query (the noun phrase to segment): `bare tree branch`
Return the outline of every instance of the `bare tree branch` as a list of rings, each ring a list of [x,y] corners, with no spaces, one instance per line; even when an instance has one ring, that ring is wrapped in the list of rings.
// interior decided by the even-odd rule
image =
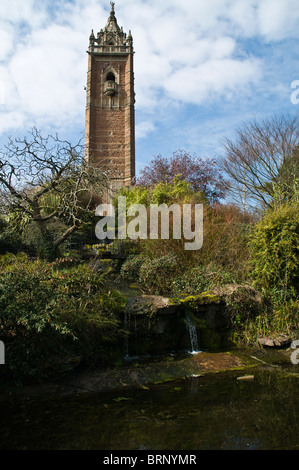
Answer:
[[[244,123],[237,129],[235,140],[225,139],[222,142],[224,150],[224,154],[219,156],[218,165],[230,178],[230,185],[226,188],[237,198],[242,195],[242,203],[244,206],[244,196],[246,192],[247,205],[260,208],[268,207],[272,207],[274,196],[282,165],[291,157],[299,141],[299,125],[298,116],[277,115],[257,123],[255,119],[248,123]]]
[[[48,243],[52,243],[52,247],[56,248],[68,238],[74,231],[83,226],[87,214],[93,214],[95,199],[99,200],[109,184],[109,176],[98,168],[89,164],[85,159],[83,146],[80,142],[74,145],[67,141],[60,140],[57,136],[50,135],[43,137],[35,127],[26,138],[13,140],[10,138],[4,150],[0,151],[0,196],[6,207],[6,212],[14,214],[15,220],[19,224],[25,220],[36,222]],[[52,239],[47,227],[49,221],[56,219],[64,221],[68,226],[65,232],[56,239]]]

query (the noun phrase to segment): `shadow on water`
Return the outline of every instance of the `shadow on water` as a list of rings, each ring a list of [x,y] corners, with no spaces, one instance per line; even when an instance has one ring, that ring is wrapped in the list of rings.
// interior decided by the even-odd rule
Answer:
[[[15,399],[8,403],[0,403],[1,421],[0,449],[71,449],[120,450],[145,449],[150,450],[253,449],[298,449],[299,402],[298,398],[299,384],[299,375],[282,369],[269,368],[262,366],[247,372],[254,375],[254,380],[246,381],[236,380],[241,375],[246,375],[246,370],[224,372],[172,382],[112,393],[85,394],[69,397],[58,397],[34,399]]]

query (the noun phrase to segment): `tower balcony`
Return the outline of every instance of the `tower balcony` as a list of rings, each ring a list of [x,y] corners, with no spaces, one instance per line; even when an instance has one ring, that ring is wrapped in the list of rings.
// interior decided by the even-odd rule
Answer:
[[[114,81],[109,81],[111,80],[104,82],[104,93],[108,96],[112,96],[116,94],[117,94],[118,90],[118,86],[116,82]]]

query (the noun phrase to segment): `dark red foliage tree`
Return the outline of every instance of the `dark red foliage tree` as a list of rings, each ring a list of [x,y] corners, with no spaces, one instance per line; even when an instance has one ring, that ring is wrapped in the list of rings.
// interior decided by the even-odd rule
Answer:
[[[153,158],[140,172],[140,176],[136,180],[137,185],[145,187],[153,186],[160,182],[172,182],[176,176],[180,175],[180,178],[189,182],[193,190],[197,192],[202,191],[211,203],[217,203],[225,197],[225,182],[220,170],[216,165],[216,159],[203,159],[195,155],[194,156],[182,150],[178,150],[169,158],[158,155]]]

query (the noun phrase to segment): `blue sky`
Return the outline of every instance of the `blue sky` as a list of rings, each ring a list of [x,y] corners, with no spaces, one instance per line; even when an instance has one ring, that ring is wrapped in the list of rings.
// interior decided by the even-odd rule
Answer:
[[[299,0],[166,0],[120,0],[115,2],[116,17],[125,32],[132,31],[135,53],[136,127],[136,173],[156,154],[168,156],[179,148],[203,157],[213,157],[222,151],[220,142],[223,137],[233,137],[235,129],[242,123],[255,117],[259,119],[278,113],[298,113],[299,105],[291,102],[292,82],[299,79]],[[0,148],[4,145],[8,136],[22,136],[35,125],[43,132],[58,132],[60,138],[76,142],[84,135],[86,74],[88,41],[91,28],[97,33],[106,23],[110,9],[109,0],[0,0]]]

